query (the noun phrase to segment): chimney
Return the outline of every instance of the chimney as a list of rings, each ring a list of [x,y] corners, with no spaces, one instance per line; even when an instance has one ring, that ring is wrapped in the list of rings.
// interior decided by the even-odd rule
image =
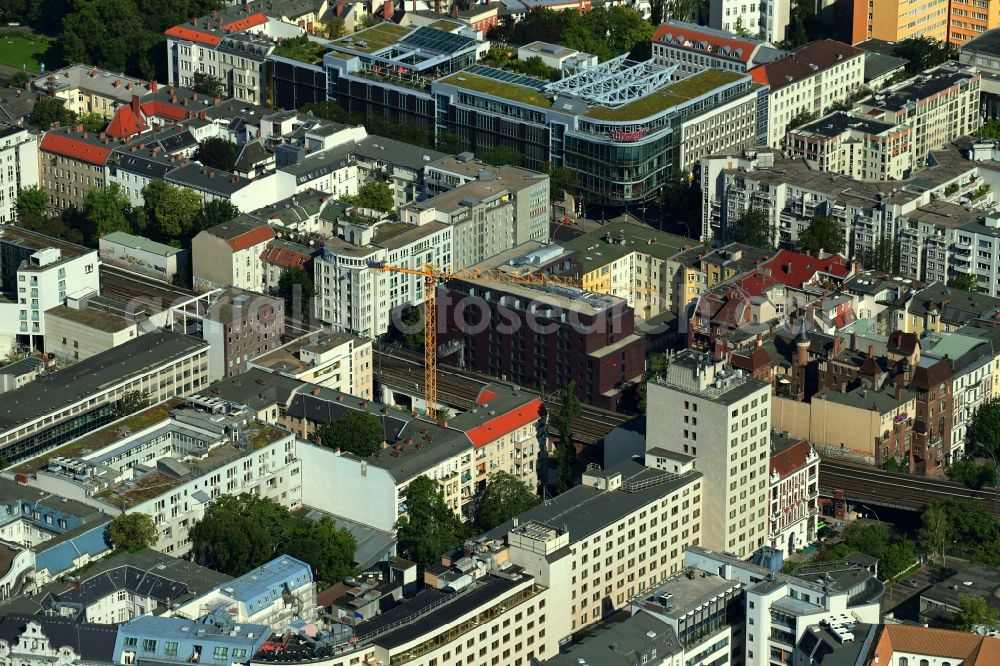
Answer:
[[[77,125],[75,129],[76,132],[82,132],[84,131],[84,127],[82,123]]]
[[[207,118],[207,113],[204,111],[200,111],[198,114],[199,119],[204,120],[208,119]]]
[[[394,5],[393,0],[384,0],[383,7],[383,19],[388,20],[393,16],[394,12]]]
[[[850,335],[850,349],[852,350],[856,350],[857,348],[856,332],[852,331]]]
[[[896,400],[900,400],[901,398],[901,394],[903,389],[902,385],[897,383],[895,386],[895,396]]]
[[[869,345],[868,350],[868,358],[871,359],[874,357],[874,347],[873,345]]]
[[[177,98],[176,94],[172,94],[170,98],[170,102],[172,103],[176,103],[177,102]]]
[[[842,341],[839,336],[835,335],[833,341],[833,349],[834,357],[840,353],[842,345]]]
[[[137,94],[133,94],[131,100],[131,104],[130,104],[132,112],[136,115],[137,119],[141,118],[141,108],[140,99]]]
[[[213,101],[213,105],[215,106],[219,106],[220,105],[222,100],[221,99],[220,97],[215,97]]]
[[[102,140],[106,139],[106,133],[105,131],[101,131],[99,134],[99,138]]]

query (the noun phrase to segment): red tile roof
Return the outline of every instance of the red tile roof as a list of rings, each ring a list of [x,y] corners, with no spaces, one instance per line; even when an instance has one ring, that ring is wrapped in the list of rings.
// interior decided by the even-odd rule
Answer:
[[[110,155],[111,147],[92,144],[62,133],[49,132],[44,135],[40,148],[44,151],[96,165],[104,165]]]
[[[754,81],[770,85],[772,92],[805,79],[833,66],[849,58],[863,54],[862,50],[838,41],[827,39],[807,44],[795,50],[786,57],[752,68],[749,72]]]
[[[269,225],[263,224],[248,231],[228,239],[228,243],[232,250],[237,251],[244,250],[274,238],[275,234]]]
[[[536,397],[528,403],[506,413],[499,415],[483,424],[470,430],[467,435],[475,447],[479,448],[497,439],[539,419],[542,413],[542,401]]]
[[[807,441],[803,440],[778,453],[772,453],[770,460],[770,470],[772,474],[777,473],[780,478],[784,478],[804,467],[812,449],[810,445]]]
[[[182,107],[164,101],[154,100],[142,104],[142,110],[148,116],[154,116],[173,121],[185,120],[188,116],[188,111]]]
[[[269,22],[267,16],[259,11],[249,16],[244,17],[223,25],[223,28],[228,31],[240,31]]]
[[[263,252],[261,257],[263,261],[288,268],[301,268],[310,262],[311,256],[294,250],[285,246],[279,246],[277,247],[272,244]]]
[[[667,23],[661,25],[654,35],[653,41],[660,41],[708,52],[707,46],[716,47],[712,52],[713,56],[729,58],[747,64],[755,51],[758,45],[753,42],[736,38],[728,38],[709,32],[703,32],[695,27],[682,26],[675,23]]]
[[[477,405],[481,406],[497,398],[499,396],[495,392],[489,389],[484,387],[481,391],[477,397],[476,402]]]
[[[137,116],[131,105],[124,105],[118,109],[109,125],[105,131],[110,136],[116,138],[123,139],[142,132],[148,129],[148,126],[143,118]]]
[[[164,32],[169,37],[174,37],[181,40],[197,42],[211,46],[217,46],[221,41],[221,36],[184,26],[173,26]]]
[[[1000,662],[1000,639],[958,631],[905,625],[883,625],[877,648],[882,653],[887,642],[891,651],[888,656],[897,651],[919,656],[960,659],[968,666],[992,666]]]
[[[772,277],[777,281],[787,286],[798,288],[812,279],[818,272],[839,278],[846,278],[850,271],[850,265],[843,257],[836,255],[821,259],[804,254],[787,250],[781,250],[773,257],[760,266],[770,269]]]

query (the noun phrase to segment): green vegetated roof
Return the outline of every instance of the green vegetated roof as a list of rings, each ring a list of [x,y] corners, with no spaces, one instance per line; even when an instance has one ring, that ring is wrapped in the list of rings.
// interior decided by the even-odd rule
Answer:
[[[273,55],[287,58],[308,64],[317,64],[322,62],[324,53],[326,49],[321,43],[310,41],[303,43],[300,41],[288,40],[277,43],[273,52]]]
[[[450,31],[462,26],[462,24],[452,21],[443,19],[432,23],[429,27],[438,29],[451,32]]]
[[[390,23],[382,23],[339,39],[333,43],[339,46],[363,53],[371,53],[394,44],[413,29]],[[359,42],[365,42],[366,46],[359,46]]]
[[[543,93],[528,87],[493,79],[464,71],[460,71],[440,80],[440,82],[498,97],[543,108],[550,108],[551,100]]]
[[[608,107],[595,107],[588,110],[585,115],[598,120],[621,121],[640,120],[707,93],[720,86],[743,78],[747,74],[720,70],[707,70],[663,87],[651,94],[616,108]]]

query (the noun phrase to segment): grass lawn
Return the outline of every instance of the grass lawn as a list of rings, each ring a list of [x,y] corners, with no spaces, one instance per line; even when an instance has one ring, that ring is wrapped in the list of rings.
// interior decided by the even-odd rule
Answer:
[[[9,66],[19,70],[23,69],[36,74],[40,72],[40,62],[44,61],[43,55],[50,48],[50,43],[43,39],[30,36],[16,36],[8,34],[0,36],[0,64]],[[52,68],[54,63],[45,62],[47,67]]]

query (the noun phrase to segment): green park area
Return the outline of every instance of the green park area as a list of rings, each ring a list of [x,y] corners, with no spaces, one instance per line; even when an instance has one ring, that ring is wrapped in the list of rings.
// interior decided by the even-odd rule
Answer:
[[[41,65],[45,60],[44,55],[50,46],[50,42],[45,39],[28,34],[21,35],[8,32],[0,35],[0,64],[21,70],[36,74],[41,71]],[[51,67],[52,63],[46,62],[46,67]]]

